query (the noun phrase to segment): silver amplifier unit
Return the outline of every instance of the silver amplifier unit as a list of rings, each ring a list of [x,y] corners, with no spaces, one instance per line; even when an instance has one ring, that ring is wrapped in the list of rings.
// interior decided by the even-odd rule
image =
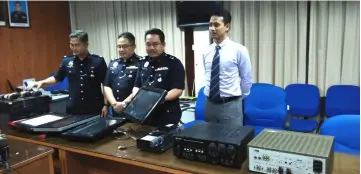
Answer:
[[[256,172],[270,174],[327,174],[331,173],[333,162],[333,152],[332,148],[334,141],[334,136],[326,136],[314,134],[277,130],[265,129],[248,144],[248,148],[249,170]]]

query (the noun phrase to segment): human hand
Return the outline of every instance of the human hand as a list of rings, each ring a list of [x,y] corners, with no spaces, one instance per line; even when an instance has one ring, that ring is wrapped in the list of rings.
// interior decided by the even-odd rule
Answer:
[[[101,117],[105,117],[108,116],[109,112],[109,110],[108,106],[103,106],[101,114]]]

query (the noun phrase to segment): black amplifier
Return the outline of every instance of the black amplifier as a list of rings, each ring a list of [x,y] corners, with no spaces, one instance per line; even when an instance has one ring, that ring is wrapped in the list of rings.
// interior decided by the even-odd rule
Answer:
[[[237,168],[241,168],[242,164],[247,158],[247,145],[254,137],[254,128],[246,126],[234,126],[215,123],[199,122],[182,131],[178,134],[174,134],[174,155],[180,158],[182,158],[202,162],[220,165],[230,167]]]
[[[0,99],[0,129],[4,129],[8,127],[7,125],[8,123],[9,122],[34,116],[50,112],[50,106],[51,98],[47,95],[41,95],[43,96],[32,97],[34,96],[29,97],[13,99],[14,100],[6,99]]]

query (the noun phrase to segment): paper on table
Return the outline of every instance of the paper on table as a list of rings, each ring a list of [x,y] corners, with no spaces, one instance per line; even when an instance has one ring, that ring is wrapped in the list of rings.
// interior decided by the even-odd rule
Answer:
[[[31,119],[21,122],[21,123],[33,126],[37,126],[48,123],[54,121],[62,119],[63,117],[56,116],[52,115],[43,115],[45,116],[41,116],[36,118]]]

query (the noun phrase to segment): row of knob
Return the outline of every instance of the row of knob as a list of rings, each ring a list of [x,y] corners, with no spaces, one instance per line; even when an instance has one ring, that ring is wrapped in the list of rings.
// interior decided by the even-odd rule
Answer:
[[[208,147],[208,151],[211,156],[215,157],[219,155],[223,156],[224,155],[229,155],[233,157],[236,155],[236,150],[234,146],[232,145],[228,145],[226,148],[226,145],[222,144],[218,144],[218,146],[214,143],[210,143]]]

